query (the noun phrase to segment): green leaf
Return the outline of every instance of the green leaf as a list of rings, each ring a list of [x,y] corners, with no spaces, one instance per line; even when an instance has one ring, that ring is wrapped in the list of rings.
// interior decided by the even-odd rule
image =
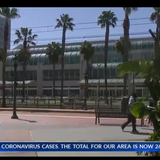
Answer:
[[[147,116],[147,108],[144,103],[140,102],[135,102],[137,103],[132,104],[130,111],[134,116],[138,118],[143,118],[146,114]]]
[[[155,115],[156,120],[159,122],[160,122],[160,118],[158,112],[156,112]]]
[[[130,62],[126,62],[118,65],[117,68],[119,72],[118,72],[120,77],[121,76],[122,76],[126,74],[126,73],[135,72],[136,73],[141,71],[141,67],[140,66],[139,61],[128,61]]]

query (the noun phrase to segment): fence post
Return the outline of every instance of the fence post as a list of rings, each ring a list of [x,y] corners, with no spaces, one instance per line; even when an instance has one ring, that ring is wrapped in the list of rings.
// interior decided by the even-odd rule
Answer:
[[[76,106],[75,102],[76,103],[75,97],[74,96],[73,103],[73,108],[75,111]]]
[[[48,108],[50,108],[50,100],[48,96]]]
[[[26,97],[26,108],[27,106],[27,95]]]
[[[9,106],[10,104],[10,100],[11,100],[9,96],[8,98],[9,102]]]
[[[38,98],[36,98],[37,100],[37,109],[38,107]]]

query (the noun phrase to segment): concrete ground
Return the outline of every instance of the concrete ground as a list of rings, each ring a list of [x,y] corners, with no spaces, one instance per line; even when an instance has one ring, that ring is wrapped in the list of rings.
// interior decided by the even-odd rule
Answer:
[[[34,142],[38,141],[59,142],[84,142],[91,141],[89,142],[101,141],[105,142],[110,141],[144,141],[145,137],[146,139],[152,131],[152,127],[137,127],[139,134],[131,134],[131,126],[126,127],[123,133],[120,126],[126,119],[114,118],[101,119],[101,125],[94,125],[94,114],[70,113],[45,113],[33,112],[35,113],[27,112],[17,112],[19,118],[20,119],[16,120],[11,119],[12,112],[8,111],[0,111],[0,141],[29,141]],[[36,152],[27,153],[29,152],[17,153],[2,153],[1,151],[0,156],[136,156],[136,153],[132,152],[99,152],[55,152]],[[141,124],[138,120],[136,124]]]

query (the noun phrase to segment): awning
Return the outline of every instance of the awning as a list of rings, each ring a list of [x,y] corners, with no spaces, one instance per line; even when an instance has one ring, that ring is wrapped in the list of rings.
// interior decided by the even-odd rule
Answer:
[[[27,81],[25,81],[25,85],[28,85],[33,83],[34,82],[36,81],[30,80]],[[13,84],[13,81],[6,81],[6,85],[10,85]],[[17,81],[18,84],[21,85],[23,84],[23,81]],[[2,85],[2,81],[0,81],[0,85]]]
[[[92,79],[88,80],[88,83],[91,84],[98,84],[99,83],[104,84],[105,83],[105,79],[99,79],[101,80],[97,79]],[[123,79],[107,79],[107,83],[113,84],[118,83],[123,83]],[[85,84],[85,80],[81,80],[80,83],[81,84]]]
[[[123,79],[107,79],[107,83],[110,84],[123,84],[124,83]],[[97,83],[104,84],[105,83],[105,79],[99,79],[101,80],[97,79],[89,79],[88,82],[88,84],[99,84]],[[138,83],[142,84],[141,83],[143,84],[145,79],[139,78],[135,78],[134,83],[138,84],[136,83],[140,84]],[[85,84],[85,80],[82,80],[78,83],[82,85]],[[132,81],[129,82],[132,83],[133,83],[133,79]]]

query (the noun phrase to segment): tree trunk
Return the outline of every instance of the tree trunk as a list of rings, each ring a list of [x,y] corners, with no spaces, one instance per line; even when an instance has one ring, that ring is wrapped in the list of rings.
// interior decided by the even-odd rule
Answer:
[[[5,97],[6,93],[5,91],[6,85],[5,87],[6,82],[5,84],[5,77],[6,79],[5,74],[6,60],[7,53],[8,43],[8,20],[6,20],[4,31],[4,51],[2,59],[3,59],[2,74],[2,83],[3,81],[2,86],[3,99],[2,102],[2,107],[6,107],[6,101]]]
[[[85,107],[84,109],[88,110],[87,109],[87,105],[88,91],[88,87],[89,89],[88,85],[89,73],[89,62],[90,61],[86,60],[86,68],[88,76],[86,80],[85,89],[85,102],[84,100],[85,105],[84,103]]]
[[[63,84],[64,80],[64,59],[65,45],[65,39],[66,29],[67,28],[63,27],[62,38],[62,52],[61,65],[61,97],[60,100],[62,105],[63,101],[63,94],[64,92],[63,93],[64,87],[64,82]]]
[[[107,81],[107,69],[108,55],[108,49],[109,35],[109,24],[106,25],[105,41],[104,58],[104,65],[105,79],[105,103],[109,104],[108,103],[108,94],[107,90],[108,86]]]
[[[127,92],[127,82],[126,75],[124,75],[123,78],[124,82],[123,91],[123,96],[126,96]],[[123,52],[123,64],[125,61],[125,56]]]
[[[52,97],[55,97],[55,64],[53,64],[53,84],[52,88],[53,86],[52,91]]]
[[[22,102],[24,102],[25,94],[25,87],[26,73],[26,65],[23,64],[22,68],[23,66],[23,78],[22,82],[23,80],[22,87]]]
[[[130,46],[129,41],[130,43],[129,36],[129,28],[130,24],[129,20],[128,15],[129,14],[125,13],[125,17],[123,25],[124,33],[124,62],[127,62],[128,61],[129,49],[129,44]],[[127,84],[128,76],[128,74],[125,74],[124,77],[124,88],[126,88]],[[125,97],[127,94],[125,89],[123,94]],[[129,90],[129,85],[128,87],[128,92]]]
[[[158,38],[159,41],[160,39],[160,14],[159,16],[160,13],[158,11],[157,16],[157,28],[156,35]]]
[[[25,94],[25,87],[26,73],[26,64],[22,64],[23,75],[23,79],[22,90],[22,102],[24,102]],[[27,37],[25,36],[23,44],[23,48],[25,52],[27,48]],[[25,54],[27,53],[22,53]]]

